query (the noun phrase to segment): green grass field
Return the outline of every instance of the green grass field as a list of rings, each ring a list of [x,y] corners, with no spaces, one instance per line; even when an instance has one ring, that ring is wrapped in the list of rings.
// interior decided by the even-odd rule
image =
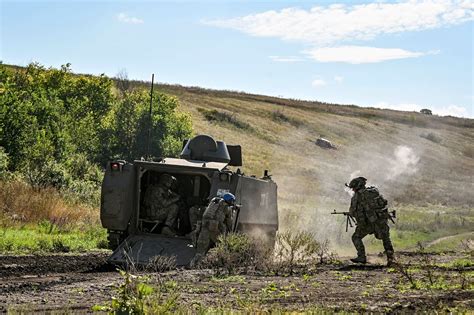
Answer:
[[[0,253],[16,254],[47,253],[55,252],[59,253],[76,252],[81,252],[98,249],[103,249],[107,248],[107,238],[106,231],[99,226],[95,226],[85,229],[74,229],[67,231],[60,231],[53,227],[47,221],[36,225],[32,224],[18,226],[4,227],[0,228]]]

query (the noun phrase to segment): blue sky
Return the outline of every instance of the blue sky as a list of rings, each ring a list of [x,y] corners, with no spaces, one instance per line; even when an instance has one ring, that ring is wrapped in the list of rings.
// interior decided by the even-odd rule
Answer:
[[[4,63],[23,65],[36,61],[46,66],[58,67],[69,62],[75,72],[114,75],[124,68],[132,79],[149,80],[152,72],[160,82],[250,92],[254,93],[338,103],[408,110],[432,109],[435,114],[460,116],[473,118],[474,89],[473,84],[473,2],[464,0],[388,1],[258,1],[194,1],[100,1],[12,1],[0,0],[1,20],[0,58]]]

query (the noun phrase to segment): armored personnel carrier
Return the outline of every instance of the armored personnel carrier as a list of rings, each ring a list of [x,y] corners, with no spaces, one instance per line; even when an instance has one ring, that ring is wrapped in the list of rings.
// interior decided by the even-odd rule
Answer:
[[[234,213],[234,230],[251,235],[263,236],[272,243],[278,228],[277,187],[266,169],[261,178],[244,175],[239,168],[231,170],[230,166],[238,167],[242,165],[241,147],[237,145],[227,145],[206,135],[198,135],[192,139],[184,141],[180,158],[162,158],[156,161],[137,160],[130,162],[121,160],[108,162],[102,186],[100,215],[102,226],[108,230],[109,247],[115,251],[109,259],[110,263],[123,263],[131,260],[137,264],[146,264],[156,256],[175,256],[177,265],[188,265],[195,254],[191,236],[192,228],[189,216],[191,207],[204,209],[212,198],[230,192],[236,196],[236,201],[240,206],[240,210]],[[156,184],[164,173],[176,178],[172,189],[177,196],[178,215],[174,229],[177,234],[171,236],[164,233],[163,224],[146,215],[145,194],[150,185]]]

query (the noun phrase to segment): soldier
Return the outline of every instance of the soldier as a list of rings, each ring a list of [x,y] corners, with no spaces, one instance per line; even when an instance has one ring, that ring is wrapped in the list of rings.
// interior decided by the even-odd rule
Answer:
[[[357,257],[350,260],[356,263],[367,263],[365,248],[362,239],[369,234],[374,234],[377,239],[381,239],[387,256],[387,265],[392,265],[394,261],[394,250],[390,238],[388,222],[390,215],[387,209],[387,200],[385,200],[376,187],[365,187],[367,179],[363,177],[358,177],[351,180],[347,187],[351,188],[354,192],[351,202],[349,214],[356,219],[357,225],[354,233],[352,236],[352,241],[357,251]]]
[[[233,208],[235,201],[235,196],[230,193],[225,193],[222,198],[218,197],[213,198],[207,207],[203,214],[200,229],[199,236],[197,237],[196,254],[191,265],[198,263],[211,247],[215,246],[219,235],[232,232],[232,228],[233,222],[232,223]]]
[[[174,226],[175,226],[178,214],[178,207],[177,203],[181,197],[170,189],[176,180],[176,178],[168,174],[162,174],[157,185],[152,185],[145,191],[144,204],[147,216],[148,219],[159,222],[159,223],[164,225],[160,233],[171,236],[177,235],[174,231]]]

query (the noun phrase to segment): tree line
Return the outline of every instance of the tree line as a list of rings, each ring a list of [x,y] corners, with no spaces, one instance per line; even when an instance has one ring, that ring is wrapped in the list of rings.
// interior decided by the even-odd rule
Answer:
[[[54,186],[58,188],[71,187],[78,183],[89,185],[97,184],[101,179],[101,170],[107,161],[111,159],[133,160],[148,155],[152,157],[174,156],[179,153],[183,140],[190,137],[192,133],[191,116],[178,110],[178,101],[175,97],[158,92],[153,93],[152,111],[151,120],[149,114],[150,92],[143,89],[130,87],[123,76],[115,81],[103,75],[97,76],[81,75],[73,74],[69,63],[58,69],[46,68],[39,64],[33,63],[24,68],[14,67],[0,64],[0,172],[3,177],[13,175],[23,177],[36,186]],[[149,126],[151,129],[150,152],[146,152]]]

